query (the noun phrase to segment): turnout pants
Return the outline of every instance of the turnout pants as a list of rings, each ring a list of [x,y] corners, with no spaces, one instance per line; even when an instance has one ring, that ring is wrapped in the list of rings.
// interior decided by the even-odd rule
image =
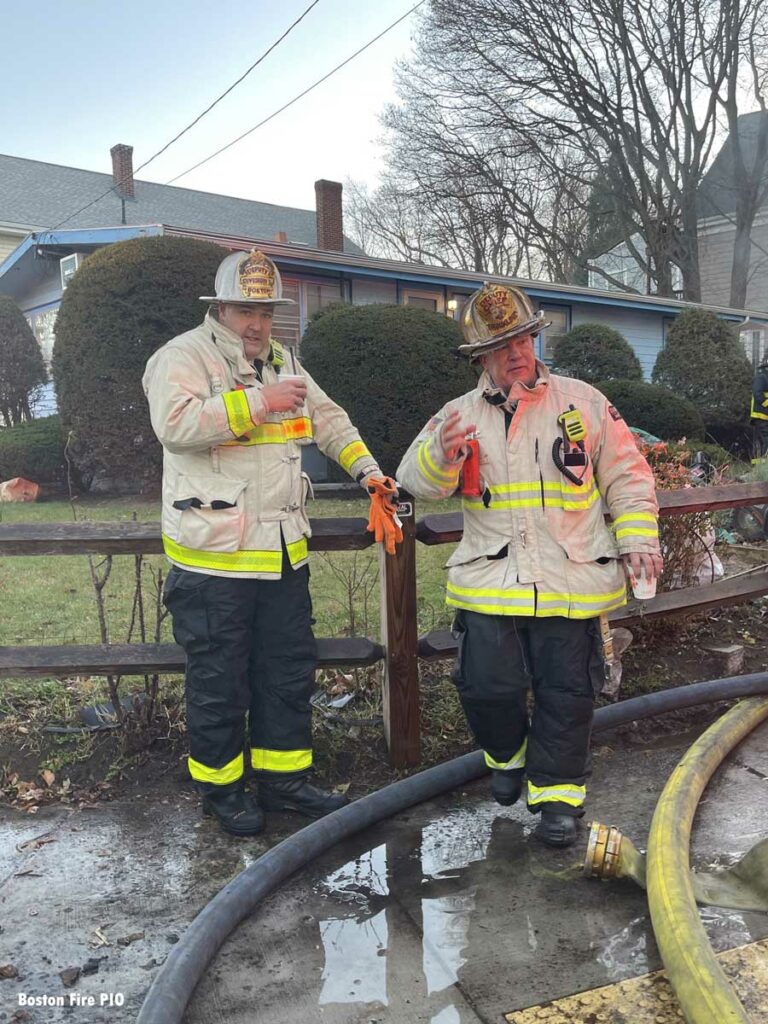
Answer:
[[[543,804],[557,804],[557,812],[581,816],[586,793],[585,781],[589,773],[589,745],[595,692],[599,692],[603,679],[602,648],[597,620],[572,620],[561,617],[541,618],[487,615],[460,609],[454,621],[454,632],[460,648],[453,675],[467,720],[490,768],[505,770],[525,768],[528,783],[527,798],[529,811],[538,812]],[[528,688],[533,688],[533,712],[528,718]]]
[[[283,556],[283,575],[278,581],[213,576],[171,567],[163,598],[172,615],[175,639],[188,656],[185,680],[190,773],[202,791],[237,782],[244,774],[245,719],[247,715],[252,767],[264,778],[292,776],[308,771],[312,762],[310,697],[313,689],[317,652],[312,626],[308,566],[292,570]]]

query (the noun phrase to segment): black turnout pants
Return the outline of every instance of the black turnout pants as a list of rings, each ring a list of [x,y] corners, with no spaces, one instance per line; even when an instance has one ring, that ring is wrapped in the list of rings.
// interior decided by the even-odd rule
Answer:
[[[524,759],[528,785],[528,808],[536,813],[544,803],[556,803],[558,812],[580,815],[589,771],[589,745],[595,692],[599,692],[603,678],[603,659],[597,620],[572,620],[561,617],[541,618],[489,615],[459,609],[453,622],[460,649],[453,675],[470,729],[481,747],[497,764],[504,765],[513,760],[528,739]],[[533,712],[528,720],[528,688],[533,688]]]
[[[171,567],[164,593],[164,602],[172,614],[174,636],[187,655],[186,692],[190,772],[202,790],[234,782],[242,777],[246,714],[248,718],[252,764],[262,777],[272,778],[306,772],[311,762],[311,696],[317,657],[307,565],[293,571],[284,553],[282,577],[277,580],[219,577]]]

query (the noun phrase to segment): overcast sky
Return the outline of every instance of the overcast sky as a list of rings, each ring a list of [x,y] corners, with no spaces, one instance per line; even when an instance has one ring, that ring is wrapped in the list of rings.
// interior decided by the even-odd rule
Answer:
[[[111,173],[110,147],[118,142],[133,145],[136,168],[168,141],[232,83],[308,7],[310,0],[213,4],[210,0],[134,0],[120,5],[109,0],[0,0],[5,100],[0,108],[0,153]],[[384,105],[394,99],[393,63],[409,55],[417,18],[414,14],[304,99],[222,155],[175,183],[181,186],[314,210],[314,181],[320,177],[343,181],[347,177],[375,184],[383,155],[375,140],[381,133],[377,118]],[[417,0],[320,0],[307,16],[256,70],[192,130],[137,177],[164,183],[246,130],[330,70],[414,5]]]

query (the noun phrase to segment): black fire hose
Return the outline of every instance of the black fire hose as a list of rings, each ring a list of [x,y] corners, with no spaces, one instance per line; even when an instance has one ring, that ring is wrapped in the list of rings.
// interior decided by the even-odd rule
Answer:
[[[487,771],[482,751],[475,751],[384,787],[311,824],[279,843],[229,882],[200,912],[171,951],[149,989],[137,1019],[137,1024],[180,1024],[192,993],[209,964],[231,932],[267,896],[291,875],[338,842],[394,814],[480,777]],[[596,710],[593,732],[605,731],[631,721],[655,716],[672,710],[768,692],[768,673],[757,673],[699,683],[652,693]]]

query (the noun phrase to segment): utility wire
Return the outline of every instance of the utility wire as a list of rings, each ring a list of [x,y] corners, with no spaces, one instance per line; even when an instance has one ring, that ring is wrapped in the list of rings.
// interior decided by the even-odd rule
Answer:
[[[425,0],[421,0],[381,32],[326,74],[282,106],[248,130],[183,172],[168,180],[165,184],[170,185],[205,164],[236,144],[276,117],[325,81],[353,60],[422,6]]]
[[[233,83],[188,125],[156,153],[136,169],[136,174],[164,152],[194,126],[247,77],[290,33],[307,15],[317,4],[320,0],[314,0],[303,12],[269,48]]]
[[[219,103],[241,83],[290,33],[309,13],[317,4],[320,0],[313,0],[301,14],[284,32],[277,40],[270,45],[252,65],[204,110],[166,144],[138,167],[133,171],[135,176],[168,149],[209,113]],[[109,189],[48,230],[55,230],[97,203],[115,190],[117,187],[114,183]]]

